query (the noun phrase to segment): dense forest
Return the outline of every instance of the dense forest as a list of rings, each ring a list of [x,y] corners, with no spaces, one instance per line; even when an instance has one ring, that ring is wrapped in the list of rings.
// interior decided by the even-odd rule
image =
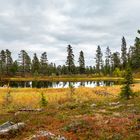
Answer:
[[[75,60],[73,50],[71,45],[67,45],[67,55],[66,62],[65,64],[61,66],[62,65],[55,66],[57,65],[53,63],[49,63],[48,59],[47,58],[47,52],[43,52],[41,56],[41,58],[38,58],[37,54],[35,53],[32,60],[28,54],[25,50],[21,50],[19,54],[18,55],[18,60],[13,60],[11,53],[8,49],[4,50],[1,50],[0,55],[0,75],[3,76],[42,76],[47,75],[45,76],[55,75],[59,75],[80,74],[92,74],[99,75],[118,76],[122,76],[127,65],[128,65],[133,69],[131,70],[136,70],[140,68],[140,38],[136,37],[134,45],[127,48],[127,44],[124,36],[122,39],[121,47],[121,51],[119,52],[111,52],[110,48],[108,46],[104,55],[104,60],[103,58],[103,54],[100,46],[97,46],[96,54],[95,59],[95,65],[93,66],[86,66],[85,62],[84,53],[82,50],[79,53],[79,59],[77,60],[79,64],[77,67],[75,64]],[[140,34],[140,31],[137,32]],[[93,58],[94,60],[94,55]]]

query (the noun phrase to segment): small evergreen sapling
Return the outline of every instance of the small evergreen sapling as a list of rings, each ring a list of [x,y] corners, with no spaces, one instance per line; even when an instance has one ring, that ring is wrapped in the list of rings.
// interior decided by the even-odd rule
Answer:
[[[133,78],[132,73],[130,67],[128,67],[125,74],[124,81],[124,85],[121,90],[121,94],[120,92],[121,97],[127,99],[131,99],[129,98],[133,96],[133,92],[131,88],[131,84],[133,84]]]
[[[46,107],[48,103],[48,102],[43,93],[41,93],[41,99],[40,103],[41,107]]]
[[[71,83],[69,83],[69,91],[70,89],[69,93],[69,97],[72,98],[73,98],[73,96],[75,92],[75,88],[73,84]]]
[[[9,90],[6,94],[5,99],[5,101],[8,106],[9,103],[10,105],[12,101],[12,97],[10,92]]]

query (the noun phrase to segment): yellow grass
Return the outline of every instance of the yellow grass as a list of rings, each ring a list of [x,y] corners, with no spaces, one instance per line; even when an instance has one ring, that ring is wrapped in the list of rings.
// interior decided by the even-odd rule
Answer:
[[[6,95],[9,90],[12,98],[12,104],[18,106],[23,106],[28,107],[26,106],[33,107],[39,107],[39,102],[41,97],[41,93],[45,93],[44,94],[49,103],[62,103],[68,100],[69,95],[70,91],[67,87],[67,89],[40,89],[22,88],[8,88],[10,89],[5,88],[1,88],[0,91],[0,105],[4,104]],[[97,100],[112,99],[116,98],[116,97],[120,92],[120,90],[121,86],[114,86],[110,87],[105,87],[87,88],[83,87],[75,89],[75,91],[73,97],[75,99],[79,101],[85,101],[93,99]],[[112,95],[106,96],[97,95],[96,92],[102,92],[105,91],[111,94]],[[140,84],[136,84],[133,86],[133,90],[136,91],[140,91]],[[116,96],[111,96],[114,95]]]

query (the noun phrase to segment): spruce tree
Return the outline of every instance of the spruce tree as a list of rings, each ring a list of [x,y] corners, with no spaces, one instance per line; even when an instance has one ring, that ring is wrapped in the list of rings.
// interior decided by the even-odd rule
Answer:
[[[96,63],[96,71],[99,75],[101,73],[102,65],[103,65],[102,62],[103,64],[102,56],[103,56],[100,46],[98,46],[96,52],[96,59],[95,57]]]
[[[125,46],[127,46],[125,38],[123,36],[122,40],[121,51],[121,58],[122,64],[122,68],[125,69],[127,64],[127,47]]]
[[[59,64],[56,68],[56,75],[61,75],[62,73],[62,66],[60,65]]]
[[[25,74],[29,73],[31,69],[31,60],[28,54],[25,50],[21,50],[19,54],[18,61],[19,68],[19,72],[24,76],[25,76]]]
[[[124,81],[124,85],[121,90],[121,94],[120,92],[121,97],[127,99],[131,99],[129,98],[134,95],[133,94],[131,87],[132,82],[133,84],[133,79],[132,72],[129,66],[128,66],[125,74]]]
[[[32,73],[35,74],[39,74],[40,68],[40,63],[36,53],[34,53],[34,56],[32,62]]]
[[[18,56],[18,59],[19,71],[22,75],[25,75],[25,62],[26,54],[25,50],[21,50]]]
[[[133,64],[133,60],[135,52],[135,47],[134,46],[130,46],[128,53],[128,63],[131,67],[132,69]]]
[[[42,107],[46,107],[48,103],[48,102],[44,94],[42,93],[41,94],[40,106]]]
[[[1,75],[4,75],[6,72],[6,55],[4,50],[3,49],[0,53],[0,71]]]
[[[42,53],[40,61],[40,73],[44,75],[46,75],[48,72],[48,64],[47,53],[45,52],[43,53]]]
[[[112,63],[111,61],[112,65],[112,70],[113,72],[116,68],[120,68],[120,53],[118,52],[114,52],[111,57],[112,61],[111,59]]]
[[[62,68],[62,74],[66,75],[67,73],[68,75],[68,70],[67,66],[63,65]]]
[[[84,74],[85,72],[85,62],[84,55],[83,51],[80,51],[79,59],[78,63],[79,61],[79,68],[80,74]]]
[[[131,59],[132,63],[132,67],[133,69],[137,69],[140,68],[140,38],[136,37],[135,42],[134,49],[134,53],[132,57],[132,61]],[[140,34],[140,31],[137,32]]]
[[[29,55],[27,54],[26,53],[25,66],[25,70],[26,74],[30,74],[31,70],[31,59]]]
[[[111,74],[111,52],[109,47],[107,47],[106,50],[105,55],[106,53],[105,60],[105,74]]]
[[[5,52],[6,56],[6,74],[9,75],[10,75],[10,73],[12,66],[13,62],[12,58],[11,53],[7,48]]]
[[[18,62],[16,61],[14,61],[11,67],[11,70],[10,71],[12,75],[16,75],[18,71]]]
[[[69,46],[68,44],[67,51],[68,54],[66,64],[68,68],[69,74],[74,74],[75,65],[74,62],[74,57],[73,50],[70,44]]]

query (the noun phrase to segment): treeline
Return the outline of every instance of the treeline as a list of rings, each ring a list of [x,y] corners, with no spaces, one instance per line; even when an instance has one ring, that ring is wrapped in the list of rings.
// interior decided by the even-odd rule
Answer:
[[[95,65],[93,66],[86,66],[85,62],[84,53],[83,51],[80,51],[79,56],[78,63],[80,64],[76,67],[75,62],[73,50],[71,45],[68,45],[67,50],[67,54],[66,63],[63,65],[58,65],[57,67],[55,63],[49,63],[47,58],[47,54],[46,52],[42,53],[40,59],[35,52],[33,59],[31,59],[29,55],[25,50],[21,50],[18,56],[18,60],[14,61],[11,55],[11,53],[8,49],[0,51],[0,76],[42,76],[59,75],[80,74],[88,74],[101,75],[118,76],[122,76],[128,64],[132,69],[133,70],[135,70],[140,68],[140,38],[136,37],[134,45],[127,48],[125,37],[122,38],[121,51],[119,52],[117,51],[112,53],[109,47],[106,48],[106,51],[104,55],[104,60],[103,58],[103,54],[100,46],[97,47],[95,59]],[[137,32],[140,34],[140,31]]]

